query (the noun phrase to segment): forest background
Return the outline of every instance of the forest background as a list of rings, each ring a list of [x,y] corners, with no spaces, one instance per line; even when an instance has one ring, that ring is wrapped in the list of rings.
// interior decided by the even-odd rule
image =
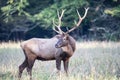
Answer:
[[[76,21],[78,20],[78,16],[76,10],[78,10],[82,16],[83,13],[84,15],[84,8],[88,7],[90,8],[88,12],[87,16],[80,26],[80,27],[71,33],[69,34],[71,35],[78,40],[87,40],[112,41],[119,41],[120,39],[120,0],[0,0],[0,41],[4,41],[15,40],[15,41],[20,40],[24,40],[29,39],[33,37],[45,38],[49,38],[55,35],[56,33],[52,30],[53,24],[53,20],[54,18],[57,22],[57,10],[60,11],[63,9],[65,9],[65,13],[62,20],[62,28],[65,32],[68,28],[69,29],[74,25],[74,21]]]

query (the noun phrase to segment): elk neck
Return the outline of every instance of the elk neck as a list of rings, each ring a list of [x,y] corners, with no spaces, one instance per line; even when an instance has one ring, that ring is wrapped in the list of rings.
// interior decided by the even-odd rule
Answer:
[[[71,44],[70,46],[70,41],[66,46],[62,47],[63,52],[67,53],[70,57],[71,56],[73,55],[73,50]]]

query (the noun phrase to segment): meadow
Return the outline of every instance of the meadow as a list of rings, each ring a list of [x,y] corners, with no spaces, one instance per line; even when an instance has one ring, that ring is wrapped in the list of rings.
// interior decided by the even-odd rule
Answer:
[[[33,80],[120,80],[120,42],[98,42],[94,41],[92,42],[77,42],[77,48],[73,56],[71,57],[69,67],[69,75],[67,78],[64,74],[63,64],[62,66],[61,64],[62,69],[61,71],[61,75],[59,76],[56,74],[54,72],[56,68],[55,65],[55,61],[38,61],[37,59],[33,67],[32,74],[33,72],[32,78],[33,76]],[[18,80],[17,75],[18,77],[18,67],[24,60],[24,55],[19,45],[20,43],[21,42],[14,43],[16,42],[9,42],[7,43],[4,42],[0,43],[0,80]],[[29,77],[25,69],[24,71],[21,80],[29,80]]]

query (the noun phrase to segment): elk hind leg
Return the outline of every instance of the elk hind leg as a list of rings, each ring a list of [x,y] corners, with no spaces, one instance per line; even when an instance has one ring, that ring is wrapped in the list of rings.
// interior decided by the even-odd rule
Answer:
[[[31,57],[33,58],[29,58],[28,60],[28,64],[27,69],[28,75],[30,75],[30,80],[32,80],[32,68],[34,64],[35,60],[35,58]]]
[[[24,61],[19,67],[19,71],[18,78],[20,79],[23,71],[27,66],[28,64],[27,59],[26,57]]]

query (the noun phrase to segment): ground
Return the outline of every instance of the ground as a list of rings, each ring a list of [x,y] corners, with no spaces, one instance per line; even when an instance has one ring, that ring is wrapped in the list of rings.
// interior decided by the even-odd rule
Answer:
[[[33,80],[119,80],[120,76],[120,42],[98,42],[95,41],[91,42],[77,42],[77,47],[76,51],[70,60],[69,69],[69,76],[67,77],[64,75],[63,64],[62,67],[61,75],[59,77],[58,75],[54,73],[55,69],[55,61],[40,61],[36,60],[36,61],[33,68]],[[18,67],[24,60],[24,55],[20,47],[20,42],[15,43],[13,42],[9,42],[7,43],[4,42],[0,43],[0,80],[17,80],[18,71]],[[22,78],[22,80],[29,80],[29,77],[26,71],[27,70],[24,70]]]

